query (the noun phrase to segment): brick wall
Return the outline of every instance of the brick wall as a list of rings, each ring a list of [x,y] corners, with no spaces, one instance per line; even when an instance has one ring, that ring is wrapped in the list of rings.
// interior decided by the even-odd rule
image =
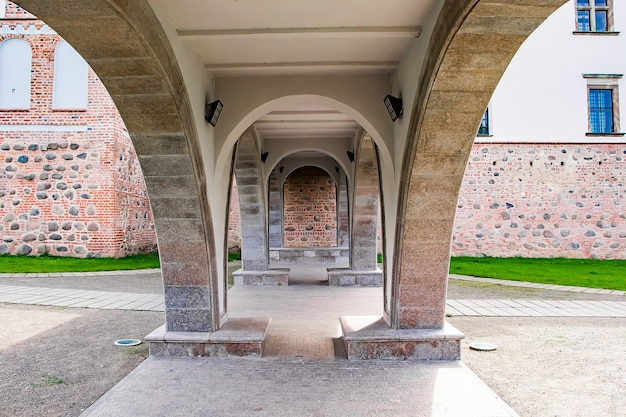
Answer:
[[[10,20],[29,18],[22,9],[8,2],[7,19],[0,22],[5,28],[0,35],[0,41],[12,37],[19,37],[28,41],[32,50],[31,108],[27,111],[0,111],[0,237],[0,253],[35,255],[45,253],[62,256],[109,256],[118,257],[141,252],[153,251],[156,247],[156,236],[144,182],[135,152],[117,109],[95,73],[89,70],[89,103],[86,111],[51,111],[54,67],[54,51],[61,38],[46,28],[43,22],[35,20]]]
[[[311,167],[303,167],[290,174],[284,185],[284,247],[332,247],[337,245],[336,222],[336,191],[335,182],[329,174],[319,168]]]
[[[458,203],[452,247],[452,255],[508,257],[555,257],[617,259],[626,259],[626,149],[626,145],[590,144],[581,145],[567,144],[475,144],[468,163]],[[292,243],[302,234],[302,228],[306,222],[299,224],[297,214],[291,211]],[[238,233],[238,216],[232,210],[228,228],[234,234]],[[311,196],[299,194],[300,201],[310,201]],[[308,184],[309,188],[299,187],[297,191],[316,190]]]
[[[626,177],[626,145],[590,144],[581,145],[563,144],[546,145],[532,144],[475,144],[466,171],[458,204],[452,251],[453,255],[484,255],[502,257],[518,256],[527,257],[556,257],[618,259],[626,259],[626,210],[624,210]]]

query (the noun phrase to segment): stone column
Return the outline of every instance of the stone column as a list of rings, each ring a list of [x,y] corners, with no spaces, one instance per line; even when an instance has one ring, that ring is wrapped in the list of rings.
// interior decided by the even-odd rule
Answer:
[[[269,248],[279,248],[283,246],[282,213],[283,207],[283,200],[280,176],[277,166],[272,172],[269,179]]]
[[[347,178],[343,170],[340,170],[339,175],[339,180],[337,190],[337,242],[339,247],[349,247],[350,230],[349,225],[349,206],[348,199]]]
[[[377,268],[377,250],[378,210],[380,194],[377,156],[375,146],[371,138],[367,135],[362,141],[361,148],[358,154],[355,178],[354,197],[354,205],[352,213],[352,221],[350,249],[350,269],[336,268],[328,269],[329,285],[350,286],[382,286],[382,271]]]
[[[262,178],[260,152],[255,139],[251,133],[245,133],[239,140],[237,146],[234,167],[237,182],[240,207],[242,246],[242,269],[234,272],[235,285],[288,285],[288,270],[269,270],[269,258],[267,218],[268,213],[266,209],[265,198],[265,189]]]

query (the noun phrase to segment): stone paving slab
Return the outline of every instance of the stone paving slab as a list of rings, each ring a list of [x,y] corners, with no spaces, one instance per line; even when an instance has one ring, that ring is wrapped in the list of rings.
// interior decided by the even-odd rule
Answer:
[[[297,416],[357,417],[386,416],[443,417],[514,417],[518,415],[461,362],[369,361],[283,361],[275,359],[215,358],[178,358],[150,357],[116,386],[82,414],[83,417],[98,417],[122,415],[182,417],[205,415],[227,416],[231,417],[250,416],[292,417]]]
[[[570,316],[587,317],[616,317],[621,318],[626,317],[626,301],[611,301],[607,302],[599,301],[573,300],[550,300],[517,299],[513,300],[448,300],[447,314],[455,316],[483,316],[514,317],[518,316],[529,317],[566,317]]]
[[[162,294],[143,294],[99,291],[58,289],[50,288],[0,285],[0,303],[44,305],[65,307],[107,309],[119,309],[141,311],[164,311],[164,299]]]

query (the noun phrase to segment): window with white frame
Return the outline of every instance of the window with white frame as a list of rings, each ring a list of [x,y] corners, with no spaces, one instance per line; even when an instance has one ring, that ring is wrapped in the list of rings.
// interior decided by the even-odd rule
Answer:
[[[618,84],[623,75],[619,74],[586,74],[584,76],[587,81],[588,111],[588,135],[624,135],[620,131],[619,104],[619,93]]]
[[[576,0],[576,15],[577,31],[580,32],[605,33],[614,31],[613,18],[613,0]]]
[[[55,50],[54,67],[53,103],[52,106],[53,110],[86,110],[88,103],[88,65],[84,59],[66,41],[61,41]]]
[[[19,38],[11,38],[3,41],[0,45],[0,110],[30,110],[31,77],[32,51],[30,45],[26,40]]]

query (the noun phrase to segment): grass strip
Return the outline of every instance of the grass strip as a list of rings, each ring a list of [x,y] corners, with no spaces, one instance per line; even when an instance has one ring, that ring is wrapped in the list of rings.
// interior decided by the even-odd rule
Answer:
[[[157,253],[135,255],[122,258],[77,258],[65,257],[43,256],[34,257],[30,256],[22,256],[4,255],[0,256],[0,273],[36,273],[59,272],[82,272],[103,271],[126,270],[159,268],[159,258]]]
[[[450,273],[455,274],[529,282],[570,286],[611,289],[626,291],[626,260],[567,259],[563,258],[523,258],[515,257],[511,258],[473,257],[451,257]]]

